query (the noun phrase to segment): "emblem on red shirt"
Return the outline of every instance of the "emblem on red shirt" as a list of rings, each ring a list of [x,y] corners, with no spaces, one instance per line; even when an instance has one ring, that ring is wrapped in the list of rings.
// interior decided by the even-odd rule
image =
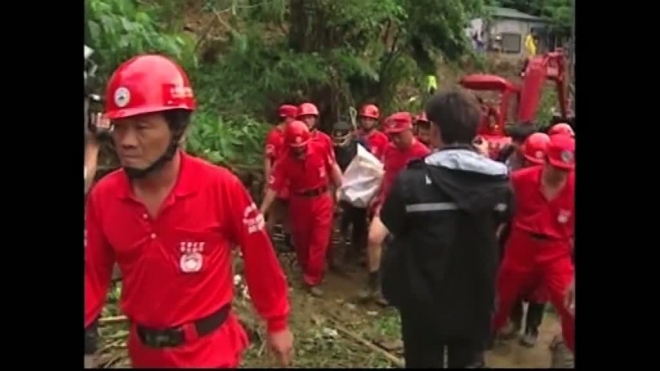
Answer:
[[[562,151],[560,156],[561,156],[562,161],[568,164],[572,163],[573,161],[573,155],[571,151],[565,150],[566,151]]]
[[[540,150],[535,152],[535,158],[539,159],[543,158],[544,154],[542,150],[541,152]]]
[[[198,272],[202,269],[203,263],[203,256],[201,253],[204,249],[204,242],[180,242],[180,250],[181,254],[180,263],[180,268],[183,273],[194,273]]]
[[[244,210],[243,217],[243,223],[247,228],[249,234],[255,233],[264,230],[265,222],[263,216],[258,209],[254,203],[253,203]]]
[[[560,224],[564,224],[567,223],[570,218],[571,212],[568,210],[560,210],[558,216],[557,220]]]

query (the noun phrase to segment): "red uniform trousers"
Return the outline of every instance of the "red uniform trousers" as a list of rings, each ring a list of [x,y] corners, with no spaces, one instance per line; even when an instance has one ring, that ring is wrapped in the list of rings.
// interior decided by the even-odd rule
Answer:
[[[307,285],[314,286],[320,284],[323,279],[327,251],[330,241],[333,223],[334,200],[327,191],[319,196],[311,197],[300,196],[292,193],[289,200],[289,218],[292,237],[295,247],[299,264],[304,272],[304,281]]]
[[[493,330],[498,331],[504,326],[517,299],[528,290],[538,284],[547,290],[549,300],[555,307],[560,314],[563,336],[569,350],[574,351],[574,318],[567,310],[564,305],[564,295],[574,276],[574,268],[570,255],[570,240],[542,240],[525,231],[513,227],[507,243],[505,255],[499,270],[497,281],[497,289],[498,301],[496,314],[493,318]]]

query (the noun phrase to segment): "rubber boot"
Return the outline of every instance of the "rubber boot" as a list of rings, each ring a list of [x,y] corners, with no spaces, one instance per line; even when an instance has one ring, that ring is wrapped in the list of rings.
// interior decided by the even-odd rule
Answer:
[[[326,256],[327,266],[329,271],[336,273],[343,273],[343,271],[338,261],[337,262],[336,254],[337,256],[335,249],[339,246],[330,246],[327,250]]]
[[[380,283],[379,270],[374,272],[370,272],[368,278],[367,285],[366,289],[362,290],[359,294],[359,299],[362,301],[375,301],[382,297],[380,290]]]
[[[522,300],[517,300],[513,307],[510,315],[510,319],[506,326],[500,331],[500,337],[505,340],[509,340],[514,338],[518,336],[522,327],[522,319],[524,312],[523,304]]]
[[[526,320],[525,331],[523,335],[520,340],[520,344],[526,347],[530,348],[535,346],[538,340],[539,328],[541,324],[544,314],[545,310],[545,303],[536,303],[530,302],[528,305]]]
[[[294,246],[292,240],[291,234],[289,233],[284,233],[283,242],[286,252],[293,252],[294,250]]]
[[[552,354],[551,359],[551,363],[550,368],[555,369],[570,369],[574,368],[574,357],[570,350],[566,346],[562,339],[560,335],[556,335],[552,341],[550,345],[550,350]]]

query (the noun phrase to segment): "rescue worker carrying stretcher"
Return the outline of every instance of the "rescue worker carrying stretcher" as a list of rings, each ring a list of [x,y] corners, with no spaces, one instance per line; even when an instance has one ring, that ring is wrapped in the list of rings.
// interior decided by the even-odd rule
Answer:
[[[109,174],[97,183],[88,196],[86,210],[87,239],[85,249],[85,333],[92,331],[105,303],[114,263],[118,263],[123,275],[121,306],[130,323],[128,349],[133,368],[234,368],[239,365],[242,353],[248,345],[248,339],[232,309],[233,291],[232,254],[233,246],[240,246],[245,265],[246,280],[256,310],[267,322],[268,342],[282,365],[289,365],[293,354],[293,337],[287,326],[289,309],[288,286],[265,229],[262,215],[237,177],[227,170],[186,154],[179,147],[195,106],[194,94],[185,72],[173,61],[158,55],[140,55],[120,65],[109,80],[106,95],[106,112],[114,128],[112,136],[122,168]],[[86,355],[94,351],[86,346]]]
[[[415,116],[413,124],[413,131],[415,138],[427,147],[431,148],[430,141],[430,128],[431,124],[427,119],[426,114],[423,112],[417,116]]]
[[[563,135],[553,135],[550,139],[542,166],[535,166],[513,172],[511,181],[515,198],[516,209],[511,225],[511,232],[506,244],[506,252],[499,270],[497,283],[498,293],[498,307],[493,319],[493,331],[497,332],[504,326],[515,302],[525,291],[537,286],[542,286],[547,289],[550,301],[560,314],[563,334],[567,347],[574,353],[574,316],[564,307],[564,295],[574,276],[574,268],[572,260],[572,242],[574,234],[575,190],[575,142],[573,138]]]
[[[496,231],[499,224],[507,221],[511,198],[507,169],[504,164],[491,160],[473,145],[481,115],[479,106],[473,95],[464,90],[451,90],[437,94],[429,100],[425,111],[432,124],[432,143],[438,151],[420,160],[414,160],[396,178],[384,202],[380,215],[385,230],[394,236],[384,255],[382,288],[386,299],[399,310],[406,368],[445,368],[445,353],[448,368],[483,368],[483,351],[490,332],[490,322],[495,300],[495,283],[498,261]]]
[[[380,219],[380,207],[386,198],[391,186],[399,172],[404,169],[411,160],[422,158],[429,154],[430,150],[415,138],[412,132],[412,115],[408,112],[399,112],[391,115],[384,122],[385,131],[391,142],[386,148],[383,158],[384,168],[384,176],[378,193],[371,202],[373,217],[369,227],[367,251],[368,257],[368,277],[367,288],[359,294],[362,300],[375,299],[381,303],[385,303],[380,292],[379,272],[381,259],[382,245],[388,233]]]
[[[299,121],[293,121],[285,127],[285,144],[288,152],[279,157],[269,181],[269,187],[261,206],[261,213],[266,213],[278,193],[288,182],[290,197],[288,214],[290,223],[294,247],[297,253],[298,263],[303,272],[303,280],[306,287],[312,295],[319,296],[323,294],[318,286],[322,283],[333,224],[334,200],[330,192],[331,180],[338,189],[341,185],[341,173],[336,163],[331,149],[322,142],[314,141],[307,125]]]
[[[276,160],[284,148],[284,132],[286,125],[295,119],[298,110],[296,106],[286,104],[279,107],[278,114],[280,121],[267,135],[265,143],[264,170],[264,179],[269,179],[272,172],[272,168]],[[288,248],[292,248],[287,217],[286,216],[289,195],[287,186],[278,194],[273,206],[275,210],[271,211],[271,215],[267,215],[267,226],[272,237],[275,222],[281,222],[284,235],[284,243]],[[264,195],[268,188],[266,183],[264,190]]]
[[[361,108],[358,118],[360,125],[358,136],[369,145],[370,151],[377,159],[382,160],[382,157],[389,142],[387,135],[377,130],[380,115],[378,107],[372,104],[367,104]]]
[[[539,328],[542,322],[548,297],[546,288],[543,285],[529,286],[527,289],[515,303],[511,313],[511,326],[502,332],[502,338],[505,339],[515,338],[523,327],[523,301],[528,303],[523,335],[520,339],[521,346],[532,347],[536,344],[539,332]],[[535,133],[530,135],[521,147],[521,151],[523,155],[523,161],[520,167],[513,172],[523,169],[544,164],[548,144],[550,140],[549,136],[543,133]],[[507,236],[499,239],[505,244],[510,232],[509,223],[505,228]],[[502,248],[501,255],[501,260],[506,252]]]
[[[340,223],[340,245],[346,247],[344,253],[344,262],[350,262],[359,257],[366,250],[367,230],[367,209],[354,206],[346,201],[341,201],[340,206],[343,211]],[[367,142],[356,136],[352,125],[344,121],[339,121],[333,127],[332,136],[334,143],[334,150],[336,159],[340,169],[343,173],[357,154],[359,145],[367,150],[371,150]],[[329,264],[331,268],[336,268],[336,263],[332,255],[329,259]],[[350,243],[347,248],[346,241],[350,227],[351,231]]]

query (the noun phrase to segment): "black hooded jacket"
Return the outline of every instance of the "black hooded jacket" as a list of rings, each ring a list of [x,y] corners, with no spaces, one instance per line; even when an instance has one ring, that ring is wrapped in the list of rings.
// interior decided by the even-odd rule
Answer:
[[[394,237],[383,258],[382,272],[383,278],[382,287],[385,297],[395,306],[401,309],[414,309],[431,320],[430,326],[436,326],[444,335],[479,340],[489,336],[490,320],[495,300],[495,281],[498,264],[498,248],[496,233],[497,226],[508,219],[512,199],[506,166],[479,154],[469,147],[457,146],[443,149],[409,165],[397,178],[380,212],[381,220]]]

